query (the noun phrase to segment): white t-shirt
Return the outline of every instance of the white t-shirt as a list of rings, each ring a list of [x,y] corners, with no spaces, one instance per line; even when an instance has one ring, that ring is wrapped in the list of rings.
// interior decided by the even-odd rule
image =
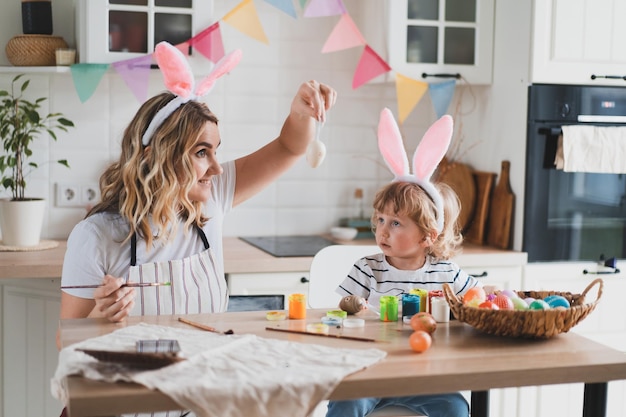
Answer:
[[[117,213],[98,213],[83,220],[76,225],[68,238],[62,273],[62,286],[81,285],[98,285],[102,283],[103,277],[107,274],[117,277],[127,277],[131,259],[131,247],[130,240],[122,244],[129,231],[128,222]],[[205,205],[204,212],[210,219],[203,228],[216,259],[220,264],[220,270],[223,270],[222,232],[224,215],[232,209],[236,178],[235,163],[231,161],[223,164],[223,174],[212,178],[211,196]],[[172,241],[164,245],[159,243],[148,252],[142,239],[137,239],[137,256],[136,265],[148,263],[182,259],[205,250],[204,245],[196,230],[192,229],[185,234],[182,221],[180,221],[177,234]],[[83,298],[93,298],[94,289],[64,289],[69,294]]]
[[[449,283],[456,295],[462,295],[469,289],[476,286],[483,286],[480,282],[465,272],[454,262],[447,260],[438,261],[431,257],[427,257],[424,266],[417,270],[399,270],[388,263],[384,254],[380,253],[364,257],[356,262],[344,280],[335,291],[342,296],[355,295],[365,298],[371,305],[378,306],[380,297],[386,295],[398,296],[402,294],[409,293],[410,289],[441,290],[444,283]]]

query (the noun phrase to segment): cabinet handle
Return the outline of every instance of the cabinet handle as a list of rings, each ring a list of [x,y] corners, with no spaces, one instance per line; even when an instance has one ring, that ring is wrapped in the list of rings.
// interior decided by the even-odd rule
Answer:
[[[300,278],[300,282],[303,283],[308,283],[309,281],[310,280],[306,277],[304,276]]]
[[[609,271],[589,271],[586,269],[583,270],[583,274],[598,274],[596,275],[605,274],[619,274],[620,272],[621,271],[617,268],[613,269],[615,270]]]
[[[422,78],[432,77],[441,78],[451,78],[460,79],[462,74],[458,73],[453,74],[449,73],[433,73],[435,74],[422,73]]]
[[[480,274],[468,274],[471,276],[475,278],[483,278],[488,276],[488,272],[486,271],[484,271]]]
[[[609,79],[619,79],[626,80],[626,76],[614,75],[598,75],[592,74],[590,78],[593,80],[600,78]]]

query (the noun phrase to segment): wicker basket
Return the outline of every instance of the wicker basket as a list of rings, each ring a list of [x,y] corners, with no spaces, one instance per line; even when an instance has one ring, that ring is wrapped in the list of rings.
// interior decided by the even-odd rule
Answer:
[[[448,284],[444,284],[444,295],[456,319],[488,334],[511,337],[530,338],[549,338],[560,333],[567,332],[586,317],[594,310],[602,295],[603,283],[602,279],[594,279],[581,294],[573,294],[569,292],[543,291],[517,291],[518,295],[523,298],[530,297],[538,299],[542,299],[550,295],[562,295],[570,302],[571,307],[567,309],[535,310],[496,310],[465,306],[462,302],[462,298],[455,295]],[[594,285],[599,285],[596,298],[593,302],[586,303],[585,297]]]
[[[65,49],[69,47],[62,37],[46,35],[18,35],[10,39],[5,48],[6,56],[11,64],[17,66],[54,66],[56,63],[55,50],[58,48]]]

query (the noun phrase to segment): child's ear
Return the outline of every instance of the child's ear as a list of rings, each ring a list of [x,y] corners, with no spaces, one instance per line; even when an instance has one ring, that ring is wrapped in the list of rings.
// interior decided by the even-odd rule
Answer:
[[[426,234],[422,240],[421,245],[426,248],[430,247],[437,238],[438,237],[438,233],[437,232],[433,230]]]

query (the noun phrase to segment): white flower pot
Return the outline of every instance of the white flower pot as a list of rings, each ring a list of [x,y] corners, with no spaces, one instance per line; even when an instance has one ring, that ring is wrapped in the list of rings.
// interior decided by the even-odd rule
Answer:
[[[0,199],[0,230],[2,234],[2,243],[7,246],[35,246],[39,244],[46,206],[46,200],[42,199],[35,199],[23,201],[12,201],[9,199]]]

